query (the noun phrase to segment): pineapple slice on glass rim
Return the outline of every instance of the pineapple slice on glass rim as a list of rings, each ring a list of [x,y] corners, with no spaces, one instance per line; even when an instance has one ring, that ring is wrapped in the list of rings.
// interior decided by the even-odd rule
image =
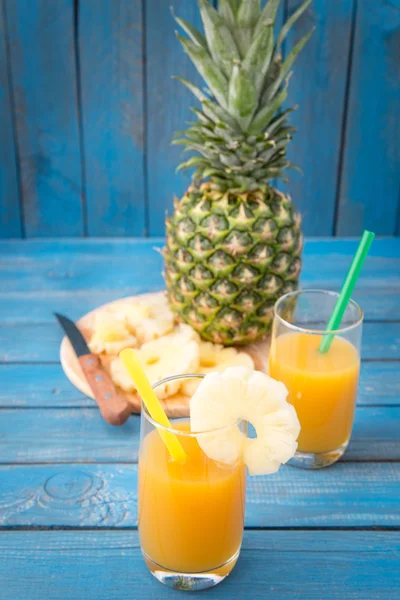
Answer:
[[[297,447],[297,439],[300,432],[300,424],[294,407],[287,402],[288,391],[283,383],[277,381],[265,374],[245,367],[231,367],[220,373],[210,373],[206,375],[190,400],[190,414],[191,430],[198,433],[212,431],[198,436],[198,443],[206,455],[213,460],[230,465],[241,459],[245,463],[251,475],[263,475],[276,473],[281,465],[289,461],[295,454]],[[247,438],[238,427],[226,427],[240,420],[245,420],[254,426],[257,438]]]

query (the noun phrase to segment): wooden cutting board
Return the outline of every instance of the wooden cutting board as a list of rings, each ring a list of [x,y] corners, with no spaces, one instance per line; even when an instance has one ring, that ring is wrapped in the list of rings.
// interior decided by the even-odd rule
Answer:
[[[89,397],[94,398],[91,390],[82,371],[76,356],[68,339],[65,337],[62,342],[60,350],[60,356],[62,367],[69,380],[76,388]],[[88,342],[92,336],[95,320],[95,316],[97,312],[106,310],[112,306],[114,310],[117,307],[127,303],[131,303],[139,300],[144,301],[154,299],[158,295],[166,293],[161,291],[151,294],[146,294],[124,298],[102,306],[88,313],[81,318],[76,323]],[[245,346],[241,346],[239,350],[247,352],[252,357],[255,364],[255,368],[260,371],[267,372],[268,360],[270,341],[269,337],[261,341]],[[189,416],[189,398],[181,393],[175,395],[161,401],[169,417]],[[141,409],[141,404],[139,396],[135,393],[129,393],[123,392],[131,404],[133,413],[140,413]],[[110,373],[110,364],[114,357],[110,357],[102,353],[100,357],[103,366],[108,373]]]

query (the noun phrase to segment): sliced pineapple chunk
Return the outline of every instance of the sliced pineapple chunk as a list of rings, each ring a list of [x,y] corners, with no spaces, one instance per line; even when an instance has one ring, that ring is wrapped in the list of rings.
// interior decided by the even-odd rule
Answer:
[[[127,392],[134,392],[135,388],[134,384],[128,372],[125,368],[120,358],[113,359],[110,365],[110,372],[113,382],[117,385],[123,390]]]
[[[130,303],[132,304],[127,304],[120,307],[118,313],[125,322],[128,329],[134,334],[138,325],[144,320],[151,317],[150,307],[146,305],[137,303]]]
[[[150,318],[144,319],[136,326],[135,333],[140,343],[143,344],[160,338],[172,332],[174,328],[174,322],[166,318],[159,316],[155,318]]]
[[[163,295],[147,299],[130,302],[126,302],[116,305],[113,311],[117,318],[124,322],[130,333],[134,334],[140,344],[159,338],[173,331],[175,323],[175,318],[169,307],[166,297]]]
[[[137,348],[138,345],[136,337],[132,335],[128,335],[124,340],[115,341],[111,342],[104,342],[94,337],[88,345],[92,353],[98,354],[105,353],[110,356],[118,356],[119,353],[126,348]]]
[[[96,338],[105,342],[119,341],[125,339],[129,333],[125,323],[116,315],[104,310],[95,313],[95,320],[94,329]]]
[[[205,374],[212,372],[223,372],[227,367],[242,366],[254,369],[254,363],[252,359],[247,353],[237,351],[234,347],[226,348],[221,345],[208,342],[200,342],[199,349],[199,358],[200,362],[198,372]],[[202,380],[199,379],[186,379],[181,386],[181,391],[190,398],[193,395]]]
[[[181,326],[173,333],[144,344],[136,351],[140,362],[152,385],[166,377],[183,373],[196,372],[199,364],[199,345],[194,338],[195,334],[189,326]],[[136,390],[134,384],[119,357],[111,363],[111,375],[114,382],[125,391],[132,392]],[[166,398],[176,394],[179,390],[182,382],[178,381],[166,383],[155,390],[159,398]]]
[[[100,354],[104,352],[110,355],[117,355],[124,349],[129,347],[133,348],[138,346],[136,337],[130,333],[125,324],[118,316],[107,311],[103,310],[96,313],[95,317],[94,332],[88,345],[92,353]]]

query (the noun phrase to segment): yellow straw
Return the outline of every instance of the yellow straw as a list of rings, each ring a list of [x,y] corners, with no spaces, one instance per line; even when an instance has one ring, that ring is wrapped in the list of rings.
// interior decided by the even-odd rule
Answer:
[[[119,355],[123,363],[134,383],[136,388],[150,415],[155,422],[165,427],[171,428],[171,424],[156,395],[140,363],[134,350],[128,348],[121,351]],[[157,429],[165,444],[172,458],[178,462],[184,462],[187,457],[177,437],[170,432],[166,431],[161,428]]]

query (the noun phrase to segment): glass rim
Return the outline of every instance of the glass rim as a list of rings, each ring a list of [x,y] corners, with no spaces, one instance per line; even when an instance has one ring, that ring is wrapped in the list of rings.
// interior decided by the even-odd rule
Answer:
[[[228,425],[222,426],[199,432],[185,431],[172,427],[168,427],[159,423],[151,417],[145,404],[141,401],[141,409],[144,416],[152,425],[158,429],[168,432],[179,437],[198,437],[203,435],[212,434],[226,430],[228,428],[239,425],[242,419],[238,419]],[[158,381],[151,386],[154,390],[159,386],[174,380],[194,378],[203,379],[205,374],[186,373],[188,374],[180,374],[169,376]],[[185,417],[172,417],[175,418],[187,418]]]
[[[291,323],[282,317],[278,312],[280,303],[289,298],[292,297],[309,294],[319,294],[334,297],[337,299],[340,295],[340,293],[334,291],[315,288],[310,289],[296,290],[285,294],[276,301],[273,310],[274,316],[279,322],[292,331],[316,335],[326,334],[327,335],[336,335],[347,332],[361,325],[364,318],[364,313],[359,304],[351,298],[349,301],[348,306],[350,305],[358,311],[358,317],[352,324],[336,329],[329,330],[323,329],[315,329],[304,327]]]

